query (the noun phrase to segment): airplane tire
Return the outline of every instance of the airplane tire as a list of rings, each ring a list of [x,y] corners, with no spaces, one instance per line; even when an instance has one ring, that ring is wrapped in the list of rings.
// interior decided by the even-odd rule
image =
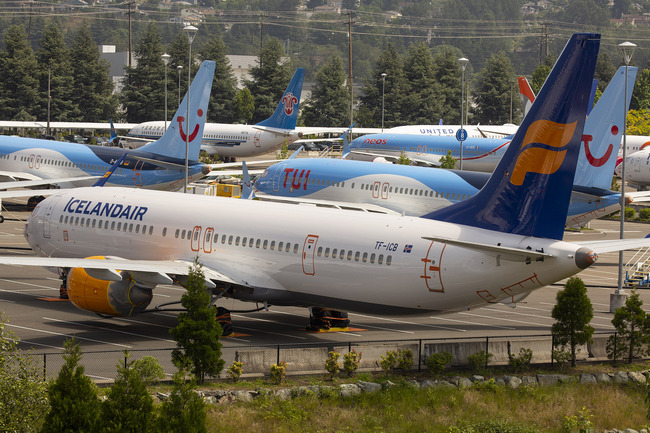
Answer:
[[[348,314],[345,312],[338,311],[325,308],[316,307],[312,307],[312,313],[309,325],[307,329],[311,331],[328,330],[331,328],[344,328],[348,326],[350,322],[348,318]]]
[[[0,223],[3,223],[5,219],[1,214],[0,217]]]

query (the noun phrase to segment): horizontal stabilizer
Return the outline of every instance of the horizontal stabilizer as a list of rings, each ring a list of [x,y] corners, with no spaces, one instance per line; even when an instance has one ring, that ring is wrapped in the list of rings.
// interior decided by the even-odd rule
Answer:
[[[646,247],[650,247],[650,238],[636,238],[634,239],[616,239],[610,240],[590,241],[580,242],[579,245],[592,249],[595,253],[599,254],[633,249]]]
[[[492,245],[466,241],[456,240],[440,237],[425,237],[422,239],[458,246],[465,248],[479,251],[494,256],[498,256],[502,259],[512,261],[525,261],[540,258],[549,258],[553,257],[551,254],[525,249],[506,247],[498,245]]]

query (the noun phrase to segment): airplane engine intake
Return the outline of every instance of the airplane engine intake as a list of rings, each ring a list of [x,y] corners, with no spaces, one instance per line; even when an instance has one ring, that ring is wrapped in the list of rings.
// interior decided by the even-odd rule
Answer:
[[[140,313],[146,309],[152,300],[152,288],[136,282],[129,272],[121,271],[122,281],[110,281],[93,278],[82,268],[72,268],[68,274],[67,283],[69,300],[78,308],[100,314],[115,316],[130,316]]]

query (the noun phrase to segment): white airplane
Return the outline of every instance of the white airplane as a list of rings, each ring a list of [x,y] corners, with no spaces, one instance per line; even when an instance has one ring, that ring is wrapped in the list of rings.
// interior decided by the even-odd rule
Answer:
[[[299,139],[303,135],[295,130],[304,76],[304,68],[298,68],[278,104],[272,116],[254,125],[206,123],[201,148],[210,155],[220,156],[228,162],[237,157],[247,157],[266,153],[279,148],[285,143],[290,143]],[[159,138],[165,131],[165,122],[161,121],[143,122],[130,130],[127,136],[122,138],[129,144]]]
[[[537,289],[575,274],[593,264],[601,253],[650,245],[650,238],[570,243],[561,241],[582,135],[591,80],[593,76],[600,39],[599,34],[576,34],[569,40],[531,110],[491,179],[476,196],[421,218],[355,212],[314,207],[119,188],[82,188],[60,192],[39,203],[24,227],[26,238],[37,257],[0,257],[0,264],[30,265],[64,269],[71,301],[80,308],[102,314],[130,316],[146,310],[156,285],[183,281],[195,259],[201,264],[208,286],[219,295],[270,305],[314,306],[379,314],[438,313],[460,310],[495,302],[516,302]]]
[[[646,190],[650,185],[650,148],[646,148],[646,149],[638,151],[626,156],[626,165],[625,180],[631,185],[642,190]],[[622,158],[620,158],[615,169],[615,174],[620,177],[622,176]]]

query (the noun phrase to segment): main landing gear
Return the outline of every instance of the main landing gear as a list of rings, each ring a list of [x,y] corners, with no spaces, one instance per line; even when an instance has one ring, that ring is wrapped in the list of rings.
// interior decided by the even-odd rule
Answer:
[[[347,312],[343,312],[319,307],[310,307],[310,323],[306,330],[317,332],[322,332],[340,330],[345,330],[348,326],[350,322]]]
[[[59,277],[61,281],[59,297],[61,299],[69,299],[68,293],[67,282],[67,278],[69,270],[70,269],[61,269]]]

